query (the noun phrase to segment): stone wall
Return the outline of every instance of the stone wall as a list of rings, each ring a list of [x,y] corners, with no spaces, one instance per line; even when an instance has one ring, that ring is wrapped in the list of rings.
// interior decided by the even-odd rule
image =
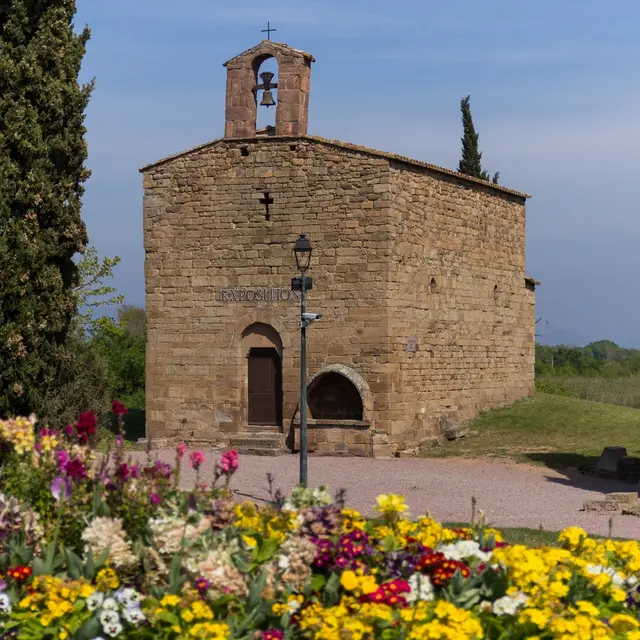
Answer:
[[[390,356],[391,380],[391,401],[384,422],[388,424],[391,442],[409,446],[475,415],[478,411],[507,404],[534,392],[534,313],[535,295],[525,287],[525,201],[523,197],[498,191],[399,163],[392,163],[390,186],[392,197],[391,219],[396,230],[389,276],[389,329],[394,343]],[[415,339],[415,350],[406,348],[411,337]]]
[[[390,171],[388,160],[369,155],[348,153],[309,140],[269,138],[240,141],[222,141],[156,165],[144,171],[144,230],[146,257],[146,299],[148,323],[147,384],[148,432],[154,437],[184,437],[222,440],[246,427],[247,362],[242,345],[242,332],[255,321],[271,325],[279,332],[283,347],[284,431],[290,431],[297,407],[299,374],[299,304],[294,301],[222,301],[220,290],[226,287],[278,287],[289,290],[291,277],[297,275],[292,248],[299,232],[307,233],[314,247],[311,272],[313,289],[309,294],[308,308],[325,316],[308,331],[308,376],[331,364],[349,365],[366,380],[375,396],[371,423],[375,425],[388,404],[388,332],[386,296],[392,232],[387,214],[390,198],[388,187]],[[273,200],[269,222],[259,201],[267,190]]]
[[[308,379],[335,365],[351,369],[367,405],[363,423],[310,422],[310,447],[320,452],[390,455],[489,407],[504,404],[533,392],[535,294],[525,288],[525,197],[381,153],[310,137],[270,137],[214,142],[144,169],[144,224],[148,336],[147,361],[147,428],[153,438],[179,438],[195,441],[225,442],[247,428],[247,354],[250,346],[274,344],[283,359],[284,433],[291,447],[297,446],[296,415],[299,390],[299,301],[222,299],[222,288],[275,287],[287,293],[296,270],[292,248],[299,233],[307,233],[314,247],[308,308],[325,316],[308,330]],[[268,221],[261,200],[267,192],[273,200]],[[273,330],[246,331],[257,322]],[[416,351],[406,351],[409,338],[416,338]]]

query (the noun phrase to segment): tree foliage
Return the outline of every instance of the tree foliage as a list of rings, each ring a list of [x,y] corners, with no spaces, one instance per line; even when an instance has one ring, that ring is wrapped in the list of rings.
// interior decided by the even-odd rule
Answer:
[[[104,281],[113,277],[113,270],[122,260],[117,256],[112,258],[106,257],[100,262],[97,251],[94,247],[87,247],[78,265],[79,282],[74,288],[78,313],[77,320],[84,329],[90,332],[96,328],[104,319],[94,317],[94,310],[101,307],[117,305],[123,303],[124,297],[118,294],[113,286],[106,285]]]
[[[117,398],[131,408],[138,408],[143,409],[145,405],[145,364],[146,342],[146,318],[144,309],[135,306],[125,305],[118,310],[119,321],[114,325],[110,326],[105,325],[98,327],[91,339],[91,344],[106,364],[109,373],[110,387],[113,398]]]
[[[609,340],[601,340],[590,344],[584,347],[575,347],[562,345],[554,346],[536,345],[536,374],[541,375],[549,374],[562,375],[576,375],[618,377],[636,375],[640,374],[640,350],[634,349],[626,349]]]
[[[86,152],[84,116],[93,84],[79,85],[78,77],[89,35],[88,27],[77,35],[73,28],[76,0],[13,0],[1,3],[0,20],[0,387],[0,415],[26,415],[33,411],[46,416],[47,408],[46,398],[63,384],[71,370],[65,364],[68,351],[65,346],[77,304],[74,288],[80,282],[73,256],[84,249],[87,241],[86,229],[81,217],[81,199],[89,172],[85,167]]]
[[[482,157],[482,153],[479,149],[479,134],[476,132],[471,112],[470,101],[469,95],[461,99],[460,106],[463,126],[462,149],[462,156],[459,163],[458,172],[487,181],[492,180],[493,184],[498,184],[499,176],[499,172],[495,173],[492,178],[489,175],[482,167],[481,161]]]

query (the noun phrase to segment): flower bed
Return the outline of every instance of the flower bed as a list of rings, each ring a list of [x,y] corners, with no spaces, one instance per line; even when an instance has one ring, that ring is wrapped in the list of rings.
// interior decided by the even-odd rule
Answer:
[[[235,503],[228,485],[239,464],[235,452],[226,452],[216,464],[214,486],[199,482],[189,491],[179,490],[180,466],[188,463],[198,471],[207,463],[204,453],[178,446],[174,466],[148,458],[142,465],[125,459],[120,436],[107,454],[100,457],[91,446],[97,424],[90,411],[60,432],[37,428],[33,418],[0,422],[1,455],[0,536],[0,638],[53,638],[87,640],[101,638],[315,640],[416,639],[627,638],[640,640],[640,544],[635,541],[593,540],[577,527],[562,531],[557,548],[532,548],[504,543],[498,530],[480,526],[460,529],[445,528],[427,515],[410,520],[403,497],[384,494],[377,499],[377,517],[367,518],[345,506],[341,495],[334,499],[323,489],[296,489],[288,499],[273,491],[271,504]],[[127,409],[114,402],[114,412],[121,417]]]

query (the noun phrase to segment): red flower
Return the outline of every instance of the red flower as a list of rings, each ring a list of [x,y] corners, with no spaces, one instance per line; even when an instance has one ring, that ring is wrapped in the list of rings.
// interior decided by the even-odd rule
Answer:
[[[118,417],[126,415],[128,411],[124,404],[115,398],[112,403],[112,413]]]
[[[416,565],[417,570],[422,572],[427,570],[427,572],[436,567],[442,564],[446,559],[443,553],[439,552],[427,551],[426,553],[422,554],[418,561]]]
[[[7,571],[7,575],[12,578],[19,581],[23,581],[32,575],[32,568],[25,566],[16,566],[18,567],[11,568]]]
[[[96,430],[97,422],[96,416],[92,410],[80,414],[76,425],[76,429],[79,441],[83,444],[86,444],[90,436],[94,434]]]
[[[87,472],[82,461],[76,458],[67,463],[65,470],[66,475],[73,479],[82,479],[87,476]]]
[[[460,571],[461,575],[465,578],[469,577],[470,571],[468,567],[462,562],[454,560],[447,560],[435,569],[435,570],[431,576],[432,583],[436,586],[443,586],[449,582],[453,578],[457,571]]]

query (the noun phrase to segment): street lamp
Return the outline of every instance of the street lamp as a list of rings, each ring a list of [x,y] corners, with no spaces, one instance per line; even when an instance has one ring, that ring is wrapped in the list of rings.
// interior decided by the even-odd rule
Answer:
[[[307,460],[308,456],[307,443],[307,419],[306,412],[307,408],[306,379],[306,329],[312,322],[321,318],[321,314],[306,313],[306,291],[312,289],[312,280],[305,275],[310,266],[312,250],[311,244],[306,235],[301,234],[295,243],[294,251],[297,267],[300,273],[300,278],[292,278],[292,290],[301,292],[301,313],[300,317],[301,339],[300,374],[300,400],[299,404],[300,424],[300,485],[307,488],[308,480],[308,469]]]

